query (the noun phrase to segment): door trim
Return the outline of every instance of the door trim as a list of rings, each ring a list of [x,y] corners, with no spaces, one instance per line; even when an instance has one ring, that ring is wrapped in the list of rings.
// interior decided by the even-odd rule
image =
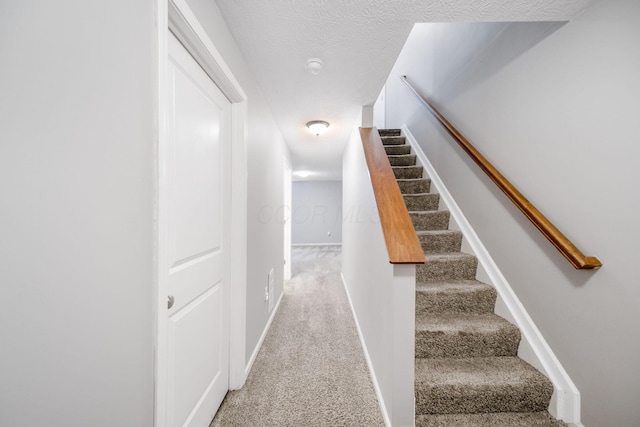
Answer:
[[[292,220],[293,216],[292,207],[292,170],[291,163],[285,155],[283,158],[283,176],[284,182],[283,211],[283,219],[285,231],[284,234],[284,263],[284,280],[290,280],[292,276],[291,264],[292,254],[291,256],[292,236]]]
[[[154,327],[155,331],[154,354],[155,371],[154,396],[154,426],[161,427],[166,425],[167,356],[166,351],[167,308],[168,288],[165,275],[161,271],[162,261],[166,259],[166,245],[160,233],[166,220],[161,212],[167,212],[162,208],[166,202],[166,185],[163,169],[167,139],[166,119],[167,109],[166,94],[168,90],[167,63],[168,57],[168,31],[173,32],[187,50],[231,102],[231,207],[230,229],[232,237],[228,245],[230,263],[229,278],[230,304],[230,354],[229,389],[239,389],[245,384],[246,312],[247,221],[247,150],[246,145],[247,123],[247,96],[228,66],[185,0],[156,0],[156,50],[157,80],[156,107],[157,127],[155,225],[155,300]]]
[[[247,97],[219,52],[187,4],[185,0],[168,0],[168,27],[176,36],[231,102],[236,103],[246,101]]]

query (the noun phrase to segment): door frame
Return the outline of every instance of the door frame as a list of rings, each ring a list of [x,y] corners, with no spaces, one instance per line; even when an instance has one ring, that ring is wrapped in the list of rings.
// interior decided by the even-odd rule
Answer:
[[[166,158],[167,136],[166,117],[168,109],[166,97],[168,90],[167,64],[168,58],[168,30],[173,33],[223,93],[231,101],[231,193],[229,226],[232,237],[228,243],[229,269],[227,276],[230,296],[230,331],[229,390],[240,389],[246,381],[245,366],[246,326],[247,208],[247,96],[217,48],[184,0],[156,0],[156,59],[157,69],[156,108],[157,128],[155,221],[154,225],[155,277],[155,309],[153,321],[155,330],[154,355],[154,427],[164,427],[166,423],[167,400],[166,395],[168,358],[166,345],[168,284],[161,268],[165,265],[167,245],[159,231],[166,228],[167,184],[163,168]]]

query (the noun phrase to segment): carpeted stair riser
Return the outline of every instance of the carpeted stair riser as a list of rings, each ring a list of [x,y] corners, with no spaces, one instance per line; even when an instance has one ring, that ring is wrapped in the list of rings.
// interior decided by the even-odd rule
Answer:
[[[396,179],[417,179],[422,177],[423,171],[423,166],[397,166],[392,168]]]
[[[444,230],[448,229],[450,215],[448,211],[423,211],[421,212],[409,212],[409,215],[416,231],[439,230]]]
[[[518,328],[504,319],[492,313],[482,314],[448,314],[418,316],[416,323],[416,333],[415,356],[421,358],[455,358],[516,356],[521,336]]]
[[[404,145],[406,142],[406,138],[403,136],[381,136],[381,138],[383,145]]]
[[[523,413],[511,412],[505,412],[503,413],[469,414],[419,415],[416,419],[415,427],[563,427],[567,424],[554,419],[546,412]]]
[[[431,181],[429,178],[423,178],[419,179],[397,179],[400,190],[403,195],[410,194],[414,194],[429,193],[430,189]]]
[[[423,282],[437,280],[471,280],[475,279],[477,265],[477,261],[476,257],[468,254],[459,253],[443,254],[431,254],[427,253],[425,264],[416,265],[416,281]]]
[[[460,252],[462,240],[462,233],[455,230],[431,230],[427,231],[418,231],[417,235],[424,252],[438,253],[455,252]]]
[[[407,155],[411,153],[411,146],[407,144],[403,144],[405,145],[388,145],[384,146],[385,151],[387,155]]]
[[[430,314],[440,314],[445,313],[449,314],[462,313],[476,314],[487,313],[493,313],[497,296],[496,290],[491,286],[475,280],[464,280],[460,281],[440,281],[418,282],[416,285],[416,315],[419,316]]]
[[[401,129],[378,129],[379,134],[381,137],[388,136],[400,136],[401,134]]]
[[[538,412],[546,410],[554,388],[546,377],[518,357],[474,357],[461,359],[452,358],[434,359],[416,359],[416,414],[446,414],[492,412]]]
[[[391,166],[412,166],[416,165],[416,155],[409,154],[407,155],[388,155],[389,163],[390,161]]]

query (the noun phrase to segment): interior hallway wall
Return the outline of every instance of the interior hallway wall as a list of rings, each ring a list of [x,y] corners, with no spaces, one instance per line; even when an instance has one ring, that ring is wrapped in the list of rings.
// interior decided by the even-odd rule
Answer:
[[[418,141],[582,394],[582,422],[588,426],[631,426],[640,420],[639,320],[636,307],[640,297],[636,259],[640,230],[636,222],[640,204],[636,186],[640,179],[640,79],[640,50],[636,47],[640,36],[640,2],[632,0],[595,1],[583,14],[567,24],[444,24],[416,26],[386,83],[387,127],[407,125]],[[575,271],[447,135],[399,80],[399,75],[407,75],[420,92],[432,97],[446,117],[587,255],[597,255],[605,265],[598,271]]]
[[[292,226],[292,244],[338,244],[342,242],[342,181],[294,181],[292,188],[292,210],[291,214]]]
[[[155,157],[154,136],[155,118],[154,1],[111,0],[107,2],[4,0],[0,4],[0,268],[3,305],[0,314],[0,425],[16,427],[46,426],[147,427],[153,426],[154,207]]]
[[[152,427],[154,400],[154,243],[155,157],[155,13],[153,1],[115,0],[99,4],[74,0],[52,3],[28,0],[0,2],[0,194],[0,279],[6,304],[0,312],[0,397],[0,425],[21,427],[35,425]],[[269,269],[275,267],[276,298],[282,293],[283,223],[260,213],[282,204],[282,159],[290,154],[265,102],[213,1],[191,0],[191,6],[248,95],[249,206],[248,221],[247,360],[253,352],[266,325],[268,313],[263,291]]]

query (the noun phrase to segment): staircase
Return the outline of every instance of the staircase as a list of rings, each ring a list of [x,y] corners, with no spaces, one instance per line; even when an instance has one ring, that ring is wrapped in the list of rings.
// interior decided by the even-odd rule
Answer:
[[[390,129],[379,132],[426,258],[426,263],[416,268],[416,319],[415,370],[416,427],[521,426],[565,426],[548,414],[547,409],[553,390],[551,382],[542,374],[516,355],[521,336],[517,327],[494,313],[496,292],[493,287],[476,280],[477,260],[475,256],[461,252],[462,235],[459,231],[449,230],[449,211],[439,209],[439,194],[430,193],[430,179],[423,176],[424,172],[399,130]]]

